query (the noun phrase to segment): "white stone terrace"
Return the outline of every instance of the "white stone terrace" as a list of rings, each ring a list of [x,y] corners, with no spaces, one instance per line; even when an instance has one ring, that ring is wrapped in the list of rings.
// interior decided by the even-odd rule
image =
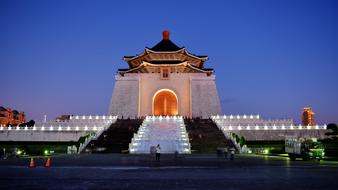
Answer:
[[[273,140],[284,140],[286,136],[309,137],[315,137],[320,139],[324,139],[327,131],[326,125],[306,126],[298,125],[294,125],[292,119],[286,119],[266,120],[262,119],[259,115],[235,115],[237,116],[229,115],[225,115],[221,116],[217,115],[211,117],[218,127],[226,136],[230,133],[235,133],[238,135],[243,136],[247,140]]]
[[[284,119],[266,120],[262,119],[259,115],[235,115],[237,116],[229,115],[225,115],[221,116],[217,115],[216,116],[212,116],[211,119],[216,123],[218,127],[224,130],[279,130],[300,130],[307,129],[305,130],[318,129],[322,129],[326,130],[326,125],[306,126],[299,125],[295,126],[292,119]]]
[[[102,115],[104,116],[71,116],[69,120],[63,121],[48,121],[36,122],[34,126],[33,127],[23,126],[25,127],[13,126],[4,127],[6,126],[0,126],[0,130],[3,131],[9,131],[13,130],[20,131],[30,131],[28,130],[35,131],[96,131],[102,128],[102,127],[106,127],[113,123],[117,120],[117,116],[108,116]]]
[[[0,126],[0,141],[13,141],[42,142],[56,142],[77,141],[82,136],[92,133],[98,134],[105,130],[113,123],[117,120],[117,116],[74,116],[68,120],[61,122],[51,121],[41,122],[37,122],[34,126],[30,127],[26,126],[22,127],[16,126],[7,126],[9,127]]]

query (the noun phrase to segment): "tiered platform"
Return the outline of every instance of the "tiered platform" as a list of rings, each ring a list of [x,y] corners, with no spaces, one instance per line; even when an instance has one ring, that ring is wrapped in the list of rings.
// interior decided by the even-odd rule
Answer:
[[[78,141],[80,137],[88,135],[90,133],[98,134],[99,135],[111,125],[111,124],[116,122],[117,118],[116,116],[73,116],[68,120],[62,122],[50,121],[36,122],[34,126],[25,126],[21,127],[17,126],[10,126],[8,127],[0,126],[0,141],[13,141],[36,142],[61,142]]]
[[[112,115],[107,116],[103,115],[104,116],[93,116],[89,115],[91,116],[70,116],[70,119],[65,121],[48,121],[38,122],[34,125],[36,129],[47,130],[68,131],[96,131],[101,130],[108,127],[117,120],[117,116],[110,116]]]
[[[225,115],[221,116],[217,115],[218,116],[212,116],[211,118],[216,124],[220,130],[222,130],[225,135],[229,135],[230,132],[235,133],[238,135],[243,136],[247,140],[252,141],[263,140],[261,141],[269,140],[267,141],[285,140],[285,136],[299,136],[312,138],[315,137],[319,139],[325,139],[325,133],[329,131],[326,130],[326,125],[306,126],[298,125],[294,125],[292,119],[283,119],[269,120],[263,119],[258,115],[239,115],[235,116],[231,115]]]
[[[132,154],[149,154],[152,146],[156,146],[159,144],[161,147],[161,153],[175,153],[176,151],[181,154],[190,154],[191,150],[187,131],[182,117],[178,116],[169,117],[169,116],[164,117],[160,116],[147,116],[140,127],[138,131],[134,136],[129,146],[129,152]]]

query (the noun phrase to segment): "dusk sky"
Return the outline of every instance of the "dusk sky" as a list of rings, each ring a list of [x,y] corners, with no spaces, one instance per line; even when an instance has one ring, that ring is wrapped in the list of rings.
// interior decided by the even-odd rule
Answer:
[[[114,83],[114,76],[118,68],[126,68],[127,64],[122,60],[122,56],[140,54],[146,47],[152,47],[162,39],[162,30],[170,30],[170,39],[180,47],[185,46],[191,53],[210,56],[205,66],[215,69],[216,81],[223,112],[227,114],[259,114],[265,118],[293,118],[296,124],[300,122],[302,108],[310,105],[316,114],[317,122],[321,124],[338,121],[338,0],[278,0],[188,1],[110,1],[34,0],[30,1],[0,0],[0,105],[27,112],[27,119],[41,120],[46,113],[48,120],[62,114],[107,114]]]

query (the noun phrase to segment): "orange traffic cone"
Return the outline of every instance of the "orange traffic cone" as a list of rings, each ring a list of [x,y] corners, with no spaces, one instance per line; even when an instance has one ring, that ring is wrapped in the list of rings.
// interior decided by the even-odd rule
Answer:
[[[35,167],[35,163],[33,157],[32,157],[30,161],[29,169],[30,168],[34,168]]]
[[[49,157],[48,158],[45,165],[46,168],[50,168],[51,164],[51,161]]]

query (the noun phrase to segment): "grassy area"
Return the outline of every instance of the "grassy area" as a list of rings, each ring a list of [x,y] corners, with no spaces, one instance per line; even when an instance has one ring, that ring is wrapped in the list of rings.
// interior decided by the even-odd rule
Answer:
[[[247,141],[246,144],[249,147],[247,148],[256,149],[264,149],[268,150],[269,154],[284,154],[285,152],[284,147],[285,149],[284,141]],[[327,139],[325,140],[321,140],[325,148],[325,154],[327,157],[334,158],[338,158],[338,140],[333,140]]]
[[[338,139],[333,140],[329,139],[324,140],[320,141],[322,142],[325,148],[325,153],[327,156],[336,157],[338,158]]]
[[[18,152],[22,155],[41,155],[50,154],[51,152],[55,154],[62,154],[67,153],[67,148],[68,146],[72,146],[77,144],[77,142],[69,142],[65,143],[53,142],[7,142],[1,142],[0,145],[1,154],[2,156],[3,152],[4,147],[6,149],[6,153],[10,155],[14,155],[17,151]]]
[[[90,134],[87,134],[87,135],[80,137],[78,141],[68,142],[16,142],[12,141],[0,142],[0,155],[4,155],[3,149],[5,149],[7,154],[12,155],[14,155],[19,152],[22,155],[47,155],[51,153],[56,154],[63,154],[67,153],[67,150],[68,146],[74,146],[79,147],[80,143],[83,143],[85,140]]]
[[[276,154],[282,154],[286,152],[284,150],[285,146],[285,142],[283,141],[246,141],[246,144],[248,148],[253,149],[264,149],[269,151],[269,153]]]

